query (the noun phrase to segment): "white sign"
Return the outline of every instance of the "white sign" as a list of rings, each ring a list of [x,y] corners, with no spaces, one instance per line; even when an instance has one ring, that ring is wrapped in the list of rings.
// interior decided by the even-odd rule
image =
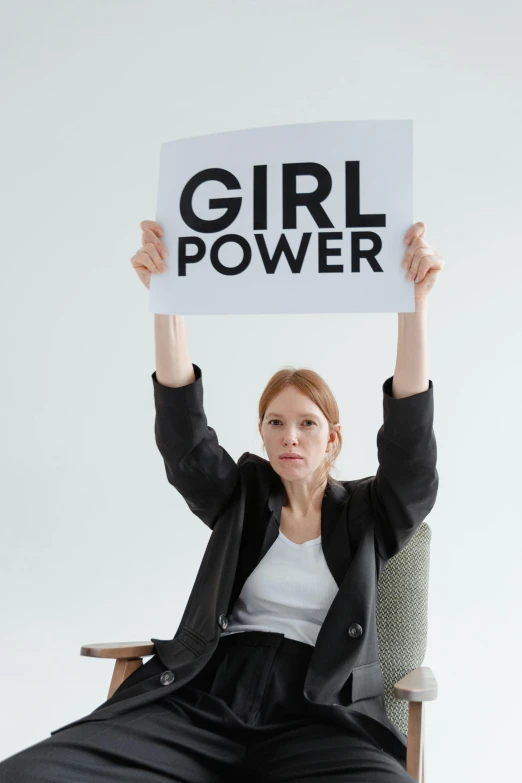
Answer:
[[[235,314],[385,312],[415,312],[414,281],[407,281],[401,262],[405,254],[404,235],[413,222],[412,197],[413,122],[409,120],[339,121],[265,127],[186,138],[162,144],[156,221],[164,228],[163,242],[168,249],[167,272],[150,276],[149,312],[165,314]]]

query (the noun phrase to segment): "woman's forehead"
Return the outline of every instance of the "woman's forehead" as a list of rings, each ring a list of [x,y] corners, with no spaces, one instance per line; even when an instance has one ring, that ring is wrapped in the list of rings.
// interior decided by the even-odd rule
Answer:
[[[266,415],[298,415],[296,416],[312,415],[317,416],[322,415],[320,408],[305,394],[296,388],[289,386],[273,397],[268,406]]]

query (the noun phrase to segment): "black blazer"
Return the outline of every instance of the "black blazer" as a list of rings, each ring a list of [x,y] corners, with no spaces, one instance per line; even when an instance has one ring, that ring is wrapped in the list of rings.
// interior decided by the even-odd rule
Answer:
[[[405,546],[434,506],[438,490],[437,449],[433,426],[433,382],[425,392],[398,399],[392,397],[392,376],[383,383],[383,424],[377,433],[378,469],[376,475],[327,486],[322,502],[321,521],[322,548],[329,568],[339,588],[319,632],[304,683],[304,696],[320,714],[348,723],[360,717],[391,751],[405,759],[406,738],[387,717],[383,695],[384,685],[379,661],[375,610],[378,580],[387,560]],[[172,640],[153,639],[156,654],[122,683],[115,693],[89,715],[51,732],[55,733],[82,721],[103,719],[164,696],[189,682],[211,658],[242,586],[278,536],[284,486],[267,459],[245,452],[236,463],[219,443],[215,430],[207,424],[203,403],[203,383],[201,368],[194,364],[195,382],[175,389],[158,383],[155,371],[152,376],[156,412],[155,435],[170,484],[180,492],[189,507],[212,531],[181,621]]]

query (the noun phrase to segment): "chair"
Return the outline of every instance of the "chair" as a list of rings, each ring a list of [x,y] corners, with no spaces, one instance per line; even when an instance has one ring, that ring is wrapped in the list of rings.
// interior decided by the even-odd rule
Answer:
[[[431,527],[424,521],[406,546],[396,555],[388,560],[379,580],[376,609],[379,657],[384,683],[384,698],[388,717],[407,738],[407,750],[406,769],[419,783],[426,783],[425,761],[424,714],[423,702],[437,699],[437,682],[430,668],[422,665],[426,648],[427,634],[429,566]]]
[[[425,655],[427,636],[428,583],[431,528],[424,521],[406,546],[396,555],[388,560],[379,579],[376,610],[379,656],[384,683],[384,698],[388,717],[407,738],[406,771],[420,783],[426,783],[424,729],[425,725],[423,703],[437,698],[437,682],[430,668],[421,665]],[[102,643],[81,646],[81,656],[116,659],[107,698],[111,697],[124,680],[144,663],[142,658],[154,654],[154,644],[150,641],[140,642]]]

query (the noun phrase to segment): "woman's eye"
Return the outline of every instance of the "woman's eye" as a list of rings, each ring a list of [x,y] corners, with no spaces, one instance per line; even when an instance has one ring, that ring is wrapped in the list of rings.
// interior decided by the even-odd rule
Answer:
[[[309,422],[313,425],[316,425],[314,424],[316,423],[311,420],[304,420],[308,422]],[[270,423],[277,421],[281,421],[279,420],[271,420],[267,423],[272,424]]]

